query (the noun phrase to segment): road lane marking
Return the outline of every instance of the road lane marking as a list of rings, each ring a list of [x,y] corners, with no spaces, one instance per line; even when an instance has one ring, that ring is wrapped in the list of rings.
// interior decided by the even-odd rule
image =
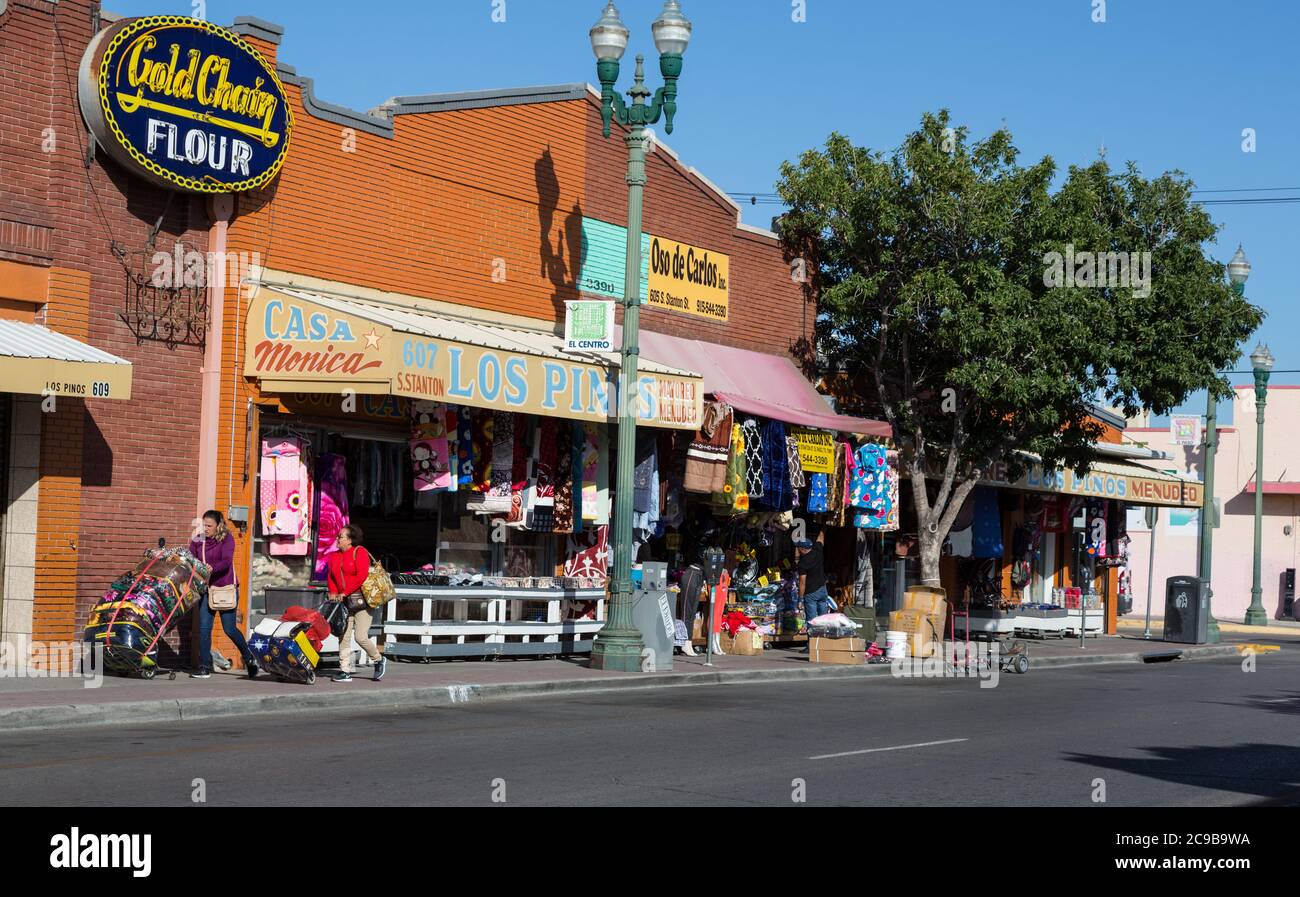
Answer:
[[[891,751],[924,747],[964,742],[970,740],[966,738],[959,738],[896,746],[867,749],[815,756],[806,759],[813,760],[827,759],[858,755],[879,752]]]

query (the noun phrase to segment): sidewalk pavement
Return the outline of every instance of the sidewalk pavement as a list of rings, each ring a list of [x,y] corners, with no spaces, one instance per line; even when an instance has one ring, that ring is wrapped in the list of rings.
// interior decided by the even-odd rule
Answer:
[[[1226,633],[1253,635],[1287,635],[1300,638],[1300,622],[1285,620],[1273,620],[1263,626],[1246,625],[1242,623],[1223,620],[1218,620],[1221,634]],[[1117,622],[1122,635],[1133,629],[1142,631],[1146,625],[1143,617],[1126,617]],[[1150,624],[1153,635],[1160,636],[1163,632],[1163,618],[1153,617]]]
[[[705,656],[675,658],[672,673],[618,673],[590,669],[585,655],[553,659],[510,658],[413,663],[390,660],[384,681],[370,681],[367,666],[349,683],[333,683],[328,667],[311,687],[276,681],[264,674],[251,681],[241,673],[214,673],[209,680],[191,680],[183,671],[172,681],[163,674],[152,680],[105,676],[98,687],[88,688],[81,678],[0,678],[0,732],[71,727],[169,722],[263,713],[336,709],[375,710],[385,708],[445,706],[470,702],[636,689],[828,679],[890,677],[890,664],[855,665],[810,664],[802,650],[775,648],[756,656],[715,656],[712,668],[705,665]],[[1185,660],[1237,655],[1239,644],[1258,640],[1225,633],[1223,645],[1195,646],[1149,642],[1126,635],[1090,637],[1082,649],[1076,639],[1027,640],[1032,674],[1052,667],[1102,663],[1141,663],[1144,655],[1180,650]],[[1300,649],[1300,629],[1288,643]]]

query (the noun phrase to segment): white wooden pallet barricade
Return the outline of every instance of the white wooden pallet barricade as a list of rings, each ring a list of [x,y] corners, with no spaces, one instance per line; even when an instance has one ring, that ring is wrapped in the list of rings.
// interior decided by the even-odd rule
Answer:
[[[606,618],[606,593],[604,589],[538,589],[396,585],[394,598],[386,607],[383,630],[386,656],[421,658],[517,655],[552,655],[590,652],[596,633],[604,626]],[[596,620],[562,620],[564,601],[596,602]],[[410,609],[412,602],[420,602],[418,620]],[[544,613],[525,610],[530,606],[545,605]],[[541,614],[544,619],[524,619]]]

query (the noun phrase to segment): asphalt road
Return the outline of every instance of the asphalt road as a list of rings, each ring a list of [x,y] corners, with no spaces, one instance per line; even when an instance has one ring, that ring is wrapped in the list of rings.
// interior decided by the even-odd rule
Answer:
[[[688,688],[333,715],[284,714],[162,726],[0,734],[0,805],[190,805],[200,790],[207,805],[514,805],[789,805],[802,795],[808,805],[1092,806],[1104,779],[1105,803],[1112,806],[1194,806],[1300,802],[1300,654],[1259,657],[1257,672],[1245,673],[1237,660],[1083,667],[1004,675],[996,688],[980,689],[976,680],[869,680]]]

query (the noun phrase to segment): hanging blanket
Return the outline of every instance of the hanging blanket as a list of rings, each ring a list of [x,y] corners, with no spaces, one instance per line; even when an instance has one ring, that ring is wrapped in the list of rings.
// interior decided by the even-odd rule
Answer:
[[[302,481],[304,442],[296,437],[278,437],[263,440],[261,452],[261,518],[263,535],[297,536],[301,525],[306,497],[301,491]]]
[[[857,448],[850,489],[850,505],[860,511],[854,515],[854,526],[866,529],[889,529],[892,519],[895,529],[897,525],[896,494],[896,471],[890,467],[887,449],[883,445],[865,444]]]
[[[758,422],[752,418],[747,418],[742,425],[742,432],[745,449],[746,479],[747,490],[752,505],[763,496],[764,477],[763,472],[764,455],[762,438]]]
[[[609,545],[609,526],[601,525],[589,530],[585,536],[571,537],[568,541],[568,552],[570,556],[564,567],[564,575],[574,577],[606,577],[611,557]]]
[[[731,438],[733,412],[729,405],[719,402],[710,402],[705,405],[701,426],[687,450],[684,487],[687,491],[709,493],[722,491],[726,481],[726,470]]]
[[[316,579],[323,579],[327,571],[328,560],[327,555],[335,550],[337,536],[342,527],[349,523],[349,507],[346,457],[338,454],[324,454],[318,460],[317,467],[320,490],[320,507],[316,553],[317,560],[315,575]]]
[[[788,451],[784,426],[780,421],[768,420],[761,426],[762,454],[762,496],[753,503],[756,507],[776,511],[784,511],[792,508],[792,501],[788,465]]]
[[[448,432],[446,426],[447,411],[443,404],[427,401],[411,401],[412,424],[410,446],[410,453],[413,476],[413,489],[417,492],[436,490],[440,491],[452,488],[452,476],[449,452]]]

